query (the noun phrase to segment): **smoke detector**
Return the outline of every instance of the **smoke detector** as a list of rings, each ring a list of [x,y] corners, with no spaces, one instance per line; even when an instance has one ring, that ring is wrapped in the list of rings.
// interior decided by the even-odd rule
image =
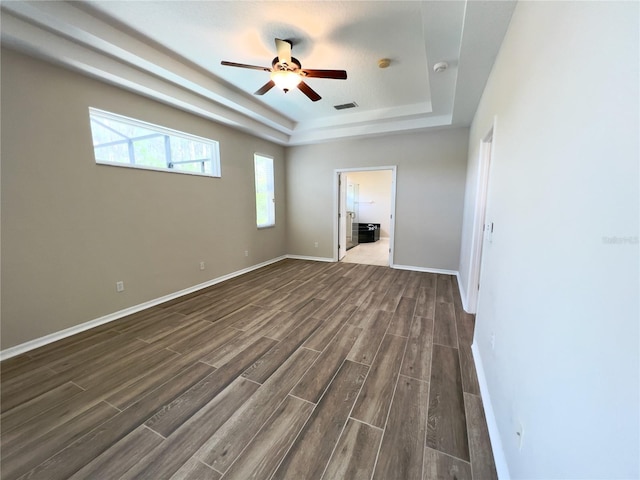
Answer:
[[[448,63],[444,61],[436,63],[433,67],[433,69],[435,73],[440,73],[444,71],[448,68]]]

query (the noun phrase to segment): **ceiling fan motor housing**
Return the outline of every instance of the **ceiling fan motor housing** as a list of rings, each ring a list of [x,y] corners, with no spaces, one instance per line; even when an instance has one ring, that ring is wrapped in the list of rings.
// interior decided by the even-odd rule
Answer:
[[[273,69],[278,70],[283,70],[296,71],[301,69],[301,62],[294,57],[291,57],[291,64],[285,63],[281,63],[277,57],[275,57],[272,62]]]

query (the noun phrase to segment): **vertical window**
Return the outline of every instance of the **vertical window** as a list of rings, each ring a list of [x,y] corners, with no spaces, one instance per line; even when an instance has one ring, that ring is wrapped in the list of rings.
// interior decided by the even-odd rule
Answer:
[[[256,200],[256,208],[257,224],[258,228],[273,226],[275,225],[275,204],[274,181],[274,173],[273,158],[258,154],[254,154]]]

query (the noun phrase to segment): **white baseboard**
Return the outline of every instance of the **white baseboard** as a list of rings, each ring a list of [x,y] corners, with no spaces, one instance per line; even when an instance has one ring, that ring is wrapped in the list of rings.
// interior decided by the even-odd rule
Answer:
[[[488,385],[486,379],[480,354],[475,341],[471,347],[474,361],[476,369],[479,386],[492,448],[498,477],[501,480],[510,480],[510,476],[495,416],[488,389]]]
[[[417,271],[422,272],[440,274],[457,276],[458,272],[454,270],[439,269],[413,266],[393,264],[390,268],[405,270]]]
[[[0,351],[0,361],[10,358],[62,339],[101,325],[108,323],[140,311],[197,291],[282,260],[287,258],[323,262],[335,262],[334,258],[294,255],[284,255],[216,278],[200,284],[115,312],[68,328]],[[391,268],[440,274],[457,275],[458,271],[399,265],[391,265]]]
[[[459,291],[461,299],[461,301],[464,311],[468,313],[475,313],[473,312],[469,312],[468,307],[468,299],[467,294],[462,282],[461,281],[459,272],[456,273],[456,274]]]
[[[289,256],[282,256],[216,278],[200,284],[130,307],[83,323],[18,345],[4,350],[0,351],[0,361],[4,360],[87,330],[121,318],[140,311],[191,293],[263,267],[282,260]]]
[[[328,262],[335,262],[336,260],[332,258],[324,257],[303,256],[301,255],[286,255],[285,257],[289,259],[307,260],[311,261]]]

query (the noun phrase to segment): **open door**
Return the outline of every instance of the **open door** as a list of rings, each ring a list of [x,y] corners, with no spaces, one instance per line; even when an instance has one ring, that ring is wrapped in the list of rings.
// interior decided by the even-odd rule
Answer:
[[[342,260],[346,256],[347,238],[347,221],[346,198],[346,191],[347,187],[346,174],[339,171],[338,176],[338,190],[339,188],[338,202],[338,260]]]

